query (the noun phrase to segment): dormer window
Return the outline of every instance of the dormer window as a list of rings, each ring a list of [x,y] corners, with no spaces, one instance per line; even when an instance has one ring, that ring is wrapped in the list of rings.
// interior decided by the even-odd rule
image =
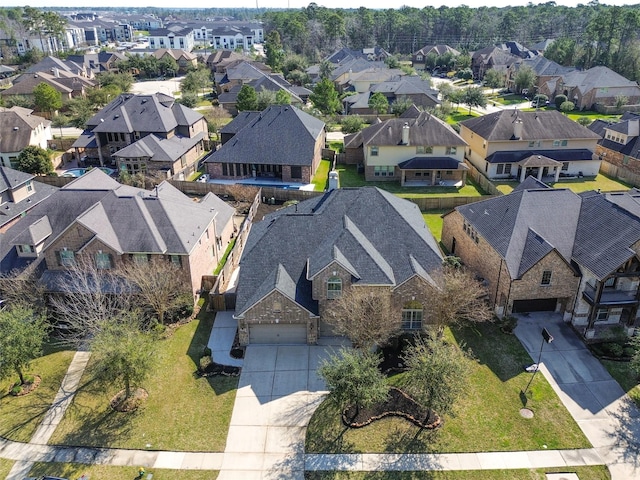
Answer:
[[[33,246],[31,245],[18,245],[17,248],[19,253],[23,253],[27,254],[34,253],[35,250]]]

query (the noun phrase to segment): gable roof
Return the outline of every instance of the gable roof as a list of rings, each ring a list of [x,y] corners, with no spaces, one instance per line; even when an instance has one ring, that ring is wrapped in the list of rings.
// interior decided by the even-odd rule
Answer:
[[[430,276],[441,267],[442,255],[435,240],[424,223],[418,207],[410,202],[373,187],[339,189],[272,213],[253,225],[243,252],[237,290],[236,315],[242,315],[272,290],[286,290],[289,297],[312,314],[318,315],[318,306],[311,293],[312,277],[335,262],[351,273],[355,283],[397,286],[417,274],[430,282]],[[276,278],[287,278],[286,287],[277,286]],[[371,216],[370,211],[377,211],[377,216]]]
[[[153,134],[148,135],[112,154],[113,157],[128,158],[147,158],[152,162],[174,162],[193,148],[196,144],[202,140],[204,134],[201,132],[193,137],[180,137],[174,136],[168,139],[160,138]]]
[[[25,148],[31,144],[31,137],[34,129],[40,126],[47,128],[51,123],[48,119],[31,114],[31,110],[18,107],[13,107],[9,109],[0,108],[0,152],[7,153],[21,152]]]
[[[439,56],[449,52],[455,56],[460,55],[459,51],[453,48],[448,45],[442,44],[437,45],[427,45],[423,47],[419,50],[414,53],[414,55],[422,54],[424,56],[428,55],[432,53]]]
[[[638,88],[638,84],[634,81],[630,80],[617,73],[605,66],[597,66],[583,71],[574,71],[563,75],[563,79],[565,88],[570,88],[575,87],[583,94],[595,88],[630,87],[634,87]]]

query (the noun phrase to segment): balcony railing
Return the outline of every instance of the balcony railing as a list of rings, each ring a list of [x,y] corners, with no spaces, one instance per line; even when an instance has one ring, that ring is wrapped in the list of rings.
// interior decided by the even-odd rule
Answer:
[[[637,293],[638,293],[637,289],[632,289],[628,290],[605,288],[602,291],[599,301],[596,297],[596,293],[597,291],[596,286],[589,282],[585,286],[583,293],[583,297],[591,304],[612,305],[621,305],[638,304]]]

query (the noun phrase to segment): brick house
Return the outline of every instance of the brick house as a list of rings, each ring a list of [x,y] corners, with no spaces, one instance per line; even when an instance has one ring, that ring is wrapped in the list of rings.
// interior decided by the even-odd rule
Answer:
[[[441,44],[437,45],[427,45],[412,54],[412,67],[417,70],[425,70],[426,68],[427,57],[431,56],[435,58],[443,55],[449,53],[454,57],[459,56],[461,52],[447,45]]]
[[[489,179],[515,179],[521,181],[530,175],[549,182],[557,182],[560,177],[596,176],[599,171],[600,159],[594,154],[599,136],[557,111],[532,111],[504,110],[464,121],[460,123],[460,135],[469,145],[465,158]]]
[[[212,194],[208,194],[199,202],[195,202],[167,182],[163,182],[152,191],[122,185],[98,169],[94,169],[54,193],[30,210],[4,234],[0,255],[3,273],[30,265],[41,270],[43,283],[51,289],[64,282],[68,267],[75,264],[80,258],[92,261],[98,269],[115,269],[124,263],[132,261],[147,261],[159,257],[180,266],[185,275],[195,299],[200,288],[202,275],[210,275],[223,255],[233,233],[233,219],[234,209]]]
[[[43,149],[47,149],[48,145],[48,140],[52,140],[51,121],[39,116],[33,114],[32,110],[16,106],[9,108],[0,108],[0,165],[7,167],[14,167],[20,153],[28,146],[32,145],[37,146]]]
[[[610,122],[598,119],[588,126],[589,129],[600,136],[595,152],[602,161],[607,162],[632,173],[636,174],[640,174],[640,115],[629,112],[625,112],[618,122]]]
[[[445,122],[426,112],[421,112],[414,108],[397,118],[393,118],[370,126],[357,133],[346,136],[344,140],[346,162],[353,164],[363,163],[364,167],[365,179],[369,181],[398,181],[402,186],[445,185],[464,186],[468,167],[464,163],[464,154],[467,143]]]
[[[560,312],[585,339],[595,339],[611,327],[620,326],[632,334],[640,323],[638,308],[640,301],[640,192],[635,190],[618,194],[602,194],[595,192],[576,194],[567,189],[551,189],[530,177],[510,194],[459,207],[444,216],[442,242],[451,254],[455,255],[487,282],[490,301],[498,315],[535,311]]]
[[[211,179],[234,179],[238,180],[261,177],[291,182],[310,183],[320,163],[322,150],[325,145],[325,123],[291,105],[272,105],[262,112],[244,112],[221,130],[224,143],[218,150],[211,153],[204,161]]]
[[[335,190],[273,213],[252,226],[240,262],[235,317],[238,321],[240,343],[316,343],[319,337],[333,335],[331,326],[323,320],[331,301],[353,287],[377,290],[380,295],[390,295],[398,319],[406,330],[422,329],[422,308],[426,301],[425,283],[433,283],[433,277],[440,269],[443,257],[435,240],[425,225],[418,207],[414,204],[374,187],[361,187]]]
[[[202,115],[176,102],[173,97],[160,93],[148,95],[121,94],[87,122],[87,129],[73,145],[79,158],[84,155],[88,159],[101,165],[111,164],[132,174],[140,172],[155,172],[166,178],[184,178],[197,170],[198,159],[204,154],[204,141],[208,139],[208,129],[206,121]]]

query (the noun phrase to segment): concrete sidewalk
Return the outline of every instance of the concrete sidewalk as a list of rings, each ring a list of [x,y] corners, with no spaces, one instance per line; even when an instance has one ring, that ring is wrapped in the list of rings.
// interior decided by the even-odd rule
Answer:
[[[594,357],[572,329],[563,322],[560,315],[541,312],[518,317],[518,325],[514,332],[535,361],[537,361],[542,342],[542,328],[546,328],[554,338],[553,343],[543,345],[540,369],[565,406],[611,471],[612,480],[627,480],[633,478],[640,478],[640,411],[599,361]]]
[[[237,329],[237,322],[233,317],[231,311],[217,312],[207,346],[211,349],[213,362],[222,365],[238,367],[242,367],[244,363],[242,359],[233,358],[230,354],[234,342]]]

